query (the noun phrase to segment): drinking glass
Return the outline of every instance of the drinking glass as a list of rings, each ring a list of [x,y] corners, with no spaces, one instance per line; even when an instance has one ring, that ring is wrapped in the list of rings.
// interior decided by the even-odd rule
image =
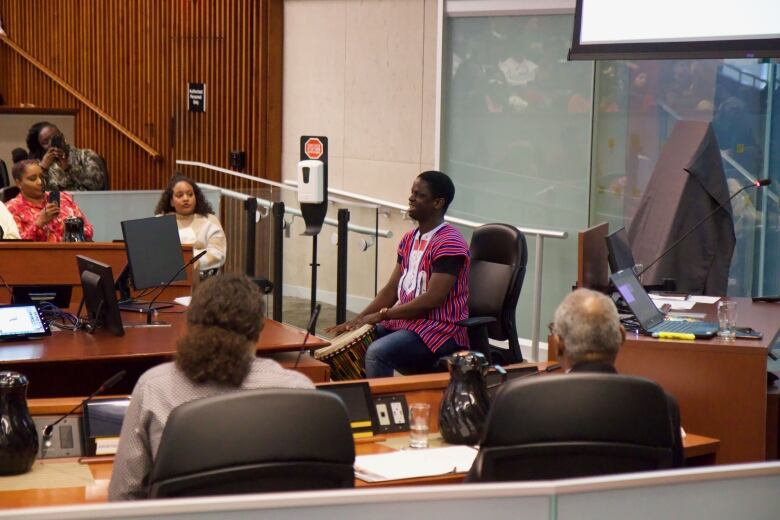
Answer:
[[[737,302],[730,300],[723,300],[718,303],[717,310],[719,326],[718,335],[722,339],[730,341],[735,339],[736,335],[737,307]]]
[[[412,403],[409,408],[410,414],[410,448],[428,448],[428,443],[430,409],[430,405],[426,403]]]

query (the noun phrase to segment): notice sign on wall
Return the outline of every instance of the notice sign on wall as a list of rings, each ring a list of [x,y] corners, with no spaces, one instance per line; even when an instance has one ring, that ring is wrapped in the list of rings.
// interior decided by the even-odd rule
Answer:
[[[190,112],[206,112],[206,83],[188,83],[188,104]]]

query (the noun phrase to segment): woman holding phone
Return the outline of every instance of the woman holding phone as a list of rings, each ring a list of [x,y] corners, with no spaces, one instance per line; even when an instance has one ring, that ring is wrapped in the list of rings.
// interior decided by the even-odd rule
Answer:
[[[107,176],[105,162],[94,150],[76,148],[69,145],[61,132],[54,124],[44,121],[35,124],[29,129],[26,141],[30,154],[30,158],[37,159],[46,177],[46,188],[51,190],[70,191],[102,190],[107,189],[106,182]]]
[[[80,217],[84,224],[84,236],[87,241],[91,240],[93,235],[93,229],[86,217],[68,193],[56,191],[44,192],[44,172],[37,160],[25,160],[15,163],[12,172],[13,179],[20,192],[15,198],[6,203],[7,208],[13,216],[19,231],[21,239],[45,242],[62,242],[64,234],[64,220],[69,217]]]

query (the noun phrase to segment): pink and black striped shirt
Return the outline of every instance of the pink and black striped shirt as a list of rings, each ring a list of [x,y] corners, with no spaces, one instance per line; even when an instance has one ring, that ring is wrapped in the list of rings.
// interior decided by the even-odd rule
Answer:
[[[459,346],[468,348],[468,336],[465,328],[454,324],[468,317],[468,293],[469,251],[465,240],[459,231],[446,222],[437,229],[429,240],[420,240],[419,228],[405,233],[399,244],[398,255],[403,272],[398,289],[398,305],[407,303],[426,291],[428,283],[434,271],[434,263],[445,257],[463,257],[464,260],[457,273],[454,285],[441,306],[430,311],[425,318],[387,320],[382,323],[387,329],[394,330],[405,329],[416,333],[433,353],[452,337]],[[421,252],[422,256],[416,270],[412,258],[414,251]]]

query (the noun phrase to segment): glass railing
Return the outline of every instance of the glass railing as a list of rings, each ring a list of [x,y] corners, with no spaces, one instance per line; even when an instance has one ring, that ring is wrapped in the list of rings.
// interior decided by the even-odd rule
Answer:
[[[228,241],[228,257],[224,272],[241,272],[268,279],[274,283],[274,292],[267,297],[267,316],[303,328],[307,325],[313,304],[320,303],[322,307],[316,333],[321,334],[324,329],[353,316],[373,299],[378,285],[379,243],[392,237],[394,233],[379,227],[380,215],[378,205],[331,198],[323,226],[316,238],[303,234],[306,228],[300,209],[295,188],[267,184],[261,179],[235,182],[235,173],[208,165],[188,166],[187,173],[204,186],[219,189],[222,195],[220,214]],[[344,237],[342,258],[340,267],[339,236]],[[214,177],[215,171],[226,176],[221,182]],[[247,205],[256,201],[257,207],[253,213]],[[316,257],[316,273],[311,269]],[[254,224],[248,222],[253,216]]]

